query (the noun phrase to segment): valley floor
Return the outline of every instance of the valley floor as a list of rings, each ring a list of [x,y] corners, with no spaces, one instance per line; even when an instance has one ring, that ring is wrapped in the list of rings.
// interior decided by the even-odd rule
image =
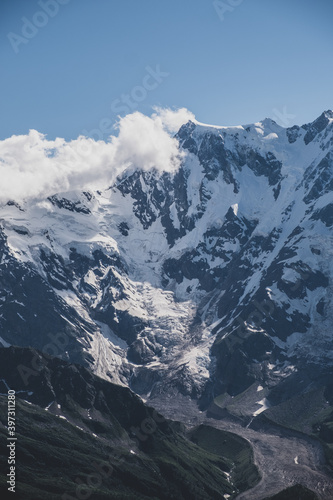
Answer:
[[[333,473],[326,465],[323,449],[319,441],[296,432],[278,427],[268,423],[264,423],[257,429],[251,427],[255,425],[255,420],[249,428],[232,416],[219,419],[208,417],[206,412],[200,412],[194,403],[185,398],[175,400],[169,400],[162,402],[149,401],[149,403],[160,411],[167,417],[181,421],[188,426],[195,426],[201,424],[205,424],[240,435],[251,443],[254,451],[254,459],[262,477],[261,481],[252,489],[238,495],[236,500],[262,500],[279,492],[284,489],[297,483],[305,486],[316,493],[321,500],[333,500]]]

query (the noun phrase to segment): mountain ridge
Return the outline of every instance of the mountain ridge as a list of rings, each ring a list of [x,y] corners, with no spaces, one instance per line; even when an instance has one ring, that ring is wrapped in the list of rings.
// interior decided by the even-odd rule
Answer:
[[[219,444],[219,449],[213,450],[211,446],[199,446],[195,443],[198,432],[193,428],[190,437],[182,424],[167,419],[145,404],[130,390],[95,376],[83,366],[70,364],[29,348],[8,347],[0,349],[0,433],[2,437],[0,460],[0,491],[3,498],[8,498],[6,437],[8,433],[7,392],[9,388],[16,393],[16,462],[17,478],[16,493],[11,493],[13,498],[40,500],[47,496],[53,500],[78,498],[88,495],[95,500],[117,499],[206,499],[215,498],[223,500],[226,493],[231,498],[257,483],[259,479],[257,467],[253,464],[253,455],[249,442],[233,434],[205,427],[205,433],[214,432],[215,442]]]

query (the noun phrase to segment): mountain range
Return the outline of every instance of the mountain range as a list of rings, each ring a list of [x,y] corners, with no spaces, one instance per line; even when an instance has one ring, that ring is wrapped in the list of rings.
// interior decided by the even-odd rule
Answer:
[[[36,349],[65,362],[80,365],[108,382],[127,387],[151,405],[160,408],[173,406],[177,418],[177,401],[192,401],[199,412],[207,411],[217,418],[227,415],[240,420],[245,425],[253,425],[265,416],[273,423],[304,432],[328,436],[333,382],[332,362],[333,196],[333,111],[325,111],[312,124],[283,128],[269,118],[251,125],[232,127],[214,127],[190,120],[175,134],[182,157],[180,166],[174,173],[128,167],[111,185],[92,190],[55,193],[43,200],[19,202],[10,199],[0,207],[0,332],[3,348],[14,346]],[[318,398],[306,419],[290,413],[288,407],[297,407],[302,416],[313,394]],[[35,369],[30,366],[21,369],[21,377],[28,385]]]

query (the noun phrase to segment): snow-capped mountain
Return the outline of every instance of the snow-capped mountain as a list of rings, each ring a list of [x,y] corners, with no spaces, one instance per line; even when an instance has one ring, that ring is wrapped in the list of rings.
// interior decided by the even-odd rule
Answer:
[[[95,373],[114,382],[129,386],[144,398],[179,393],[207,402],[220,394],[237,395],[255,384],[270,388],[300,373],[325,369],[333,360],[332,342],[333,212],[333,112],[327,111],[311,124],[284,129],[269,119],[248,126],[214,127],[191,121],[182,126],[176,135],[180,148],[185,154],[180,167],[175,173],[137,170],[126,170],[111,186],[82,192],[57,193],[38,203],[9,201],[1,206],[0,323],[2,343],[33,347],[90,366]]]

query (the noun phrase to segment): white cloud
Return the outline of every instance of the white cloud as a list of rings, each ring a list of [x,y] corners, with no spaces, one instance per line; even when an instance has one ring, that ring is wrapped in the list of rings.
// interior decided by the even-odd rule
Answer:
[[[165,110],[157,110],[150,118],[138,112],[122,117],[118,124],[118,135],[111,137],[109,142],[97,141],[81,136],[77,139],[67,142],[61,138],[51,141],[35,130],[31,130],[28,135],[13,136],[0,142],[0,201],[5,202],[11,199],[18,201],[34,198],[39,200],[56,193],[91,187],[103,188],[112,183],[119,174],[129,167],[147,170],[154,168],[160,171],[174,172],[179,166],[184,153],[179,152],[177,141],[170,134],[194,115],[184,109],[177,111]]]
[[[175,111],[168,108],[161,108],[155,107],[155,113],[152,117],[156,119],[160,119],[164,128],[170,132],[177,132],[181,126],[191,120],[191,121],[195,122],[195,115],[191,112],[185,108],[181,108]]]
[[[115,147],[115,160],[117,164],[132,165],[138,168],[148,170],[155,167],[162,171],[172,171],[179,167],[179,163],[180,153],[178,149],[178,144],[177,140],[173,138],[164,130],[163,123],[158,115],[155,114],[150,118],[138,112],[126,116],[120,120],[118,137],[112,139],[112,143]]]

